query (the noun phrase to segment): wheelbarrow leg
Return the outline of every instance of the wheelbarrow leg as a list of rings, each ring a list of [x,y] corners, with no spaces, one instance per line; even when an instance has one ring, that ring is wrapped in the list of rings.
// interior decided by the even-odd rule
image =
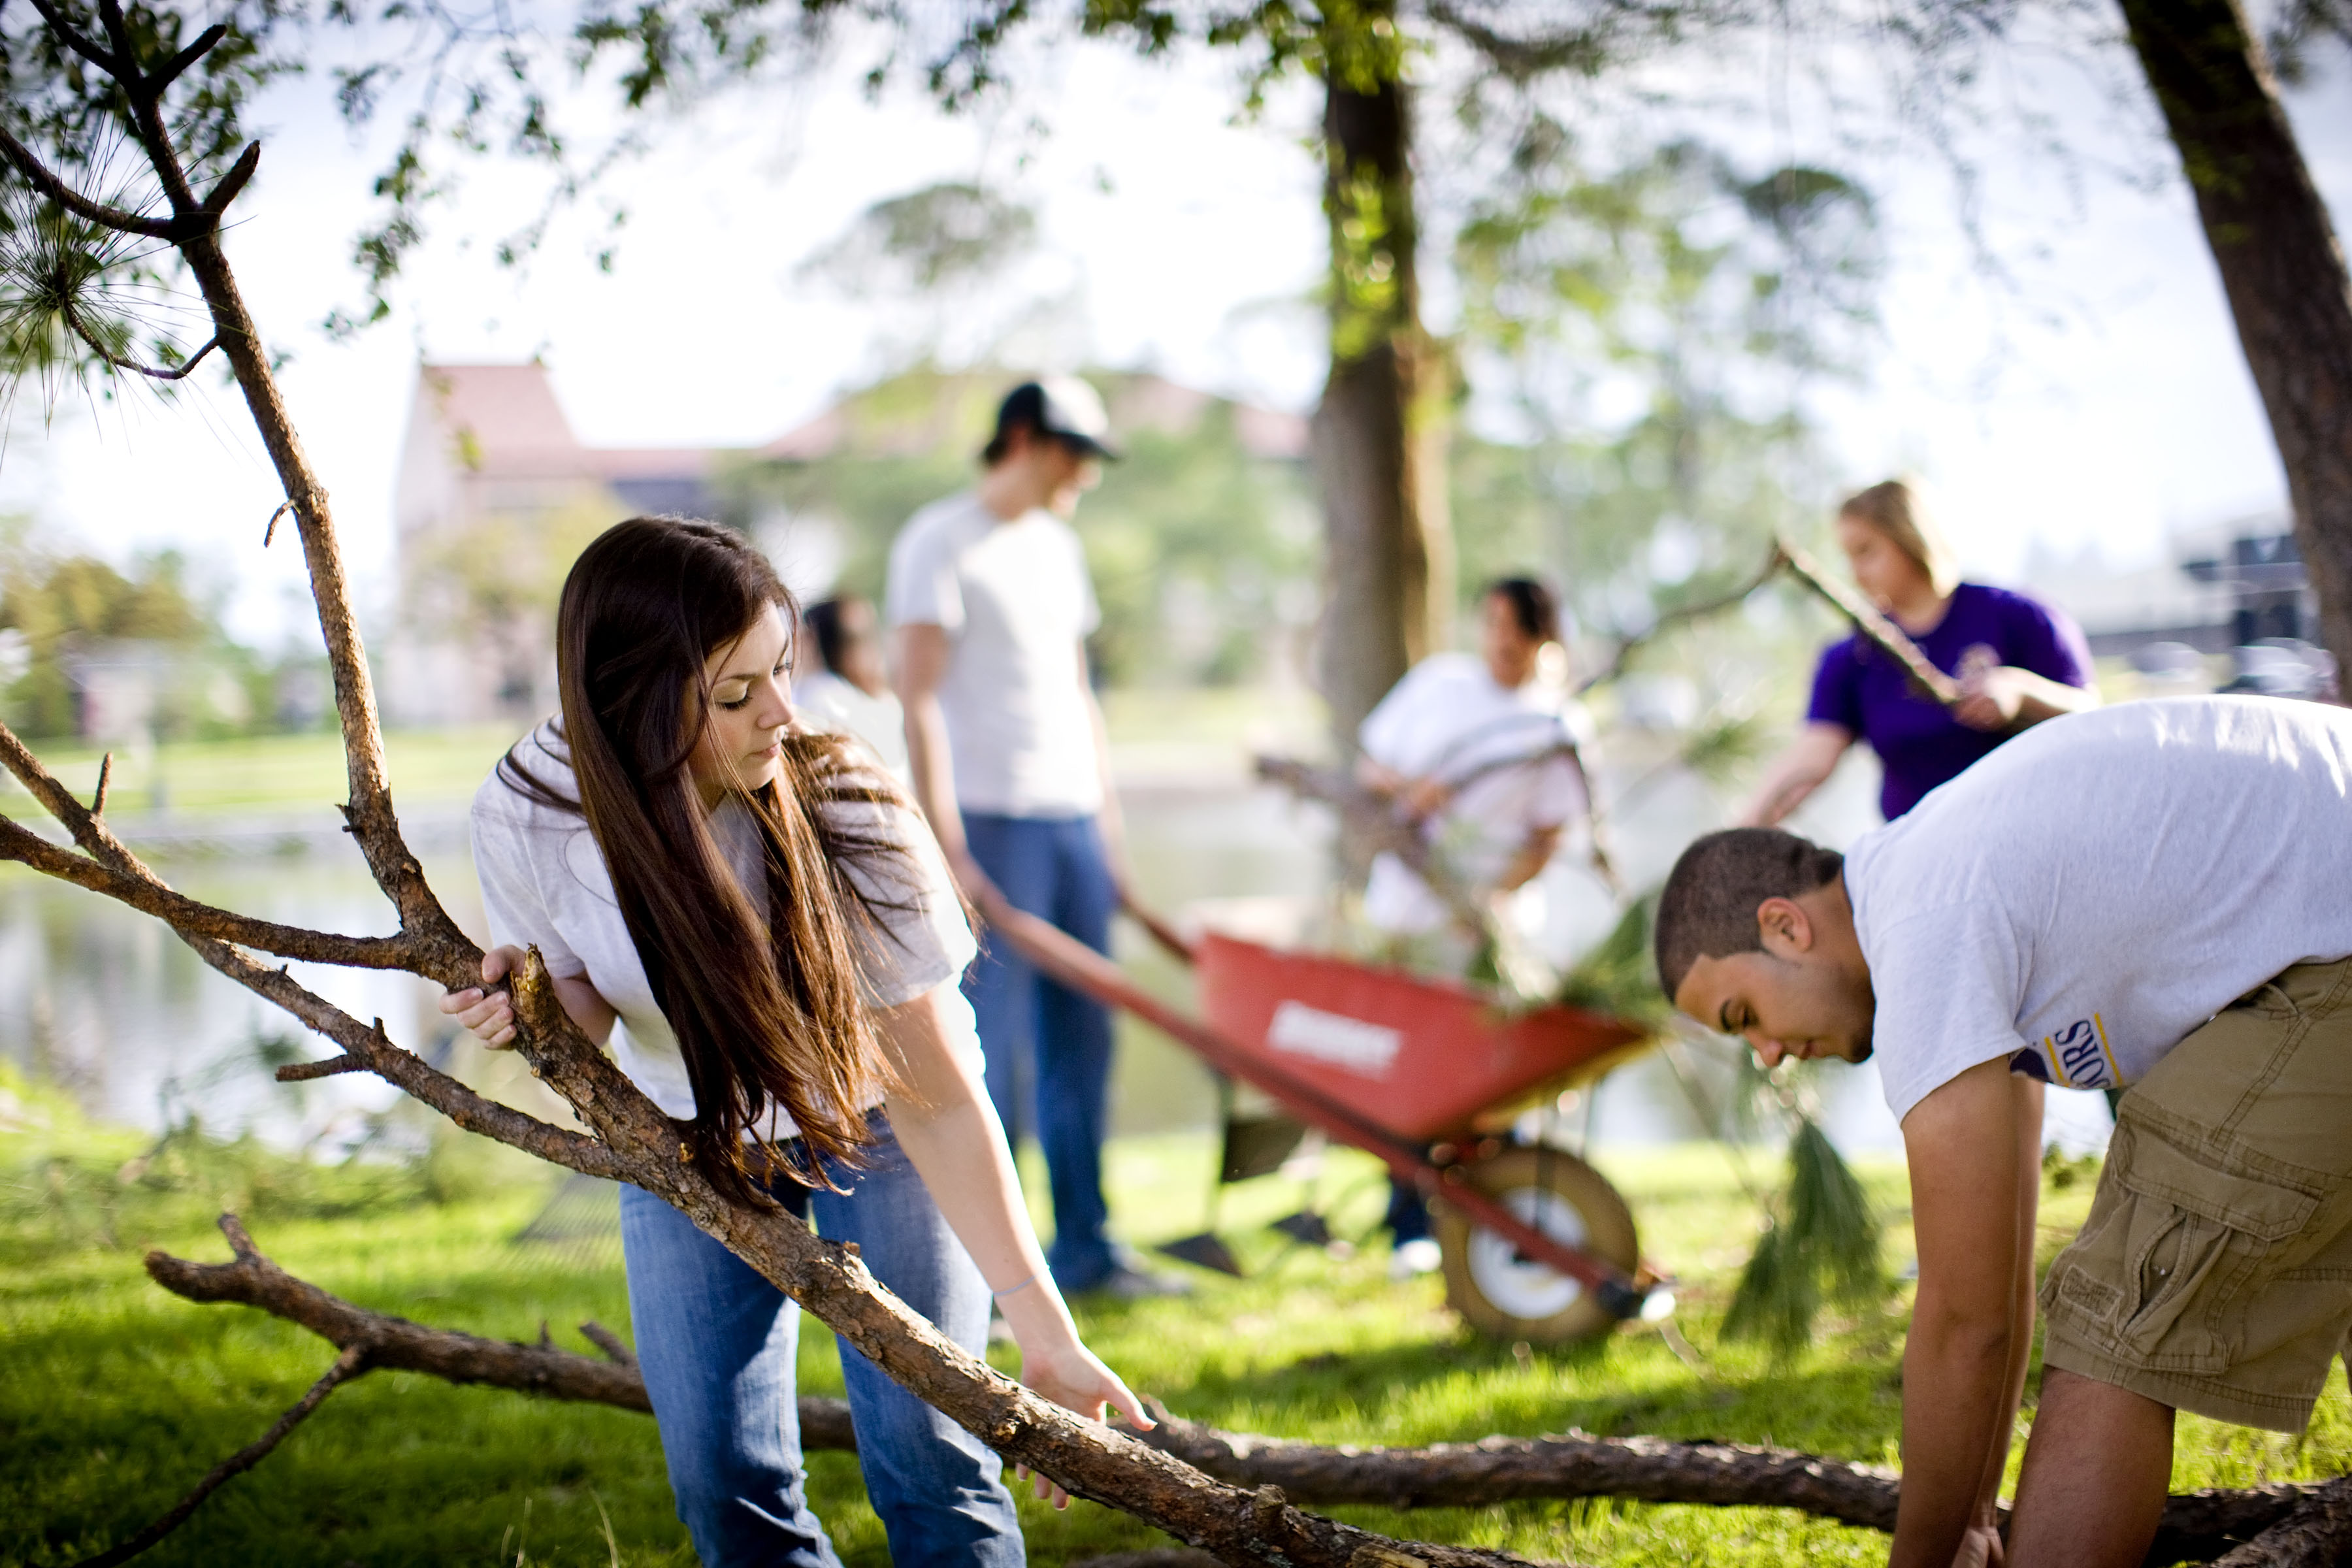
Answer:
[[[1212,1165],[1206,1207],[1206,1223],[1203,1231],[1160,1244],[1154,1249],[1177,1260],[1238,1278],[1246,1278],[1244,1270],[1218,1233],[1223,1188],[1225,1154],[1222,1137],[1216,1163]],[[1236,1096],[1232,1079],[1224,1074],[1216,1074],[1221,1128],[1230,1128],[1234,1118]]]

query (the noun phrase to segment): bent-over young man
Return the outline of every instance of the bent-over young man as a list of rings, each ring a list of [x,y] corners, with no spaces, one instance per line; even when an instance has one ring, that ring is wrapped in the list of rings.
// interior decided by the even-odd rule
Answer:
[[[2152,1539],[2168,1492],[2175,1410],[2290,1433],[2303,1428],[2352,1321],[2352,711],[2248,696],[2137,702],[2055,720],[2020,736],[1841,856],[1777,829],[1738,829],[1701,837],[1682,855],[1661,898],[1655,949],[1663,985],[1683,1013],[1748,1041],[1768,1068],[1787,1058],[1876,1058],[1906,1144],[1918,1253],[1918,1288],[1904,1365],[1904,1483],[1892,1562],[1926,1568],[1981,1562],[1998,1548],[1993,1510],[2031,1347],[2042,1084],[2127,1089],[2089,1218],[2042,1282],[2045,1379],[2018,1492],[2006,1560],[2031,1568],[2138,1564]]]

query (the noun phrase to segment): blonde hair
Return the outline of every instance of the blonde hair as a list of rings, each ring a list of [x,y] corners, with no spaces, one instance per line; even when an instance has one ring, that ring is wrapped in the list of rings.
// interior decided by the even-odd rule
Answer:
[[[1851,495],[1840,506],[1839,516],[1853,516],[1877,531],[1920,568],[1939,597],[1948,597],[1959,583],[1958,566],[1950,544],[1936,523],[1916,484],[1904,479],[1890,479]]]

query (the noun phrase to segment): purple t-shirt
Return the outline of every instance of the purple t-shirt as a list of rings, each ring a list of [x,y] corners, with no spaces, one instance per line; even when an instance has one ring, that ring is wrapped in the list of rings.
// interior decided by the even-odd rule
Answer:
[[[1883,763],[1882,813],[1890,821],[1906,813],[1930,791],[1961,773],[2002,742],[2003,735],[1961,725],[1931,698],[1913,690],[1897,662],[1855,635],[1825,649],[1814,679],[1808,721],[1839,725],[1872,747]],[[1964,583],[1957,587],[1940,624],[1914,640],[1936,668],[1958,677],[1967,664],[2018,667],[2069,686],[2089,686],[2093,662],[2084,635],[2071,618],[2024,595],[1995,587]]]

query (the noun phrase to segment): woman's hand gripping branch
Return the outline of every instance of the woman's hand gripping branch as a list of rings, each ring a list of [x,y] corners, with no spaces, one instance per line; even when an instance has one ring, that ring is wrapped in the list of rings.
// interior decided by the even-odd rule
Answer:
[[[513,946],[499,946],[486,952],[482,964],[483,986],[444,994],[439,1008],[491,1049],[510,1049],[516,1034],[511,990],[496,984],[521,972],[527,957],[522,950]],[[601,1045],[608,1038],[616,1013],[584,976],[550,977],[565,1011],[592,1042]]]

